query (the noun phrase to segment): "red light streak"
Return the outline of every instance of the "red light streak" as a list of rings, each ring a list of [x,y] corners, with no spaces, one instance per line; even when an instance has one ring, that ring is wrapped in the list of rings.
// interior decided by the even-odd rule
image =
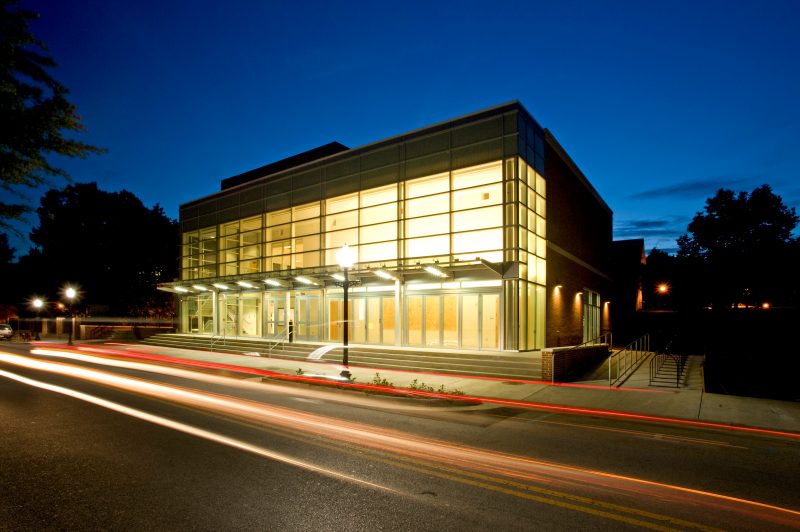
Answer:
[[[301,431],[360,446],[428,461],[438,464],[447,464],[463,469],[551,485],[568,485],[574,488],[620,490],[660,499],[667,499],[681,503],[699,504],[783,523],[796,523],[800,512],[754,501],[673,485],[481,449],[415,436],[397,431],[222,395],[113,374],[98,370],[0,352],[0,360],[17,366],[69,376],[161,399],[246,418],[295,431]],[[298,466],[384,489],[388,488],[347,476],[215,433],[170,420],[77,391],[45,383],[0,370],[0,375],[34,386],[70,396],[157,424]]]
[[[288,375],[270,371],[224,364],[136,352],[94,347],[78,347],[79,350],[130,358],[134,358],[214,369],[221,369],[240,373],[264,376],[274,379],[349,388],[357,390],[396,394],[396,395],[425,397],[471,403],[495,404],[520,408],[543,410],[569,414],[597,416],[690,426],[800,439],[800,433],[695,420],[657,416],[620,411],[525,401],[477,396],[459,395],[356,383],[340,382],[332,382],[326,379],[304,376]],[[64,352],[63,344],[35,344],[39,346],[48,346]]]

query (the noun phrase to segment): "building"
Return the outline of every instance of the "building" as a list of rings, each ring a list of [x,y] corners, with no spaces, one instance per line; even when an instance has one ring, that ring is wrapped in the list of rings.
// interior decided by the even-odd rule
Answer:
[[[515,101],[352,149],[335,142],[222,181],[221,191],[181,206],[181,279],[159,287],[177,293],[181,332],[259,338],[293,337],[296,342],[341,342],[343,293],[336,253],[346,244],[357,254],[349,276],[360,283],[350,289],[350,343],[469,350],[530,350],[591,340],[608,328],[609,266],[613,216],[609,208],[548,130],[541,128],[520,103]]]

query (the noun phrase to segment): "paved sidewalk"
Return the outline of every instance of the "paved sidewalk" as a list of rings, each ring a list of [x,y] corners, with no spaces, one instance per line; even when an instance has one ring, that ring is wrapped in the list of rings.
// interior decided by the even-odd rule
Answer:
[[[648,365],[646,361],[620,388],[612,388],[600,381],[588,383],[553,384],[534,381],[496,379],[380,369],[350,366],[352,376],[357,384],[372,384],[377,374],[397,388],[431,387],[438,391],[443,387],[445,393],[460,392],[467,396],[498,400],[519,401],[547,405],[610,411],[791,432],[800,434],[800,403],[705,393],[702,386],[702,367],[697,358],[691,365],[691,371],[682,388],[663,388],[649,387]],[[105,347],[142,353],[155,354],[195,361],[257,369],[288,375],[319,376],[331,379],[337,378],[343,367],[326,362],[302,361],[224,353],[160,347],[141,344],[109,344]]]

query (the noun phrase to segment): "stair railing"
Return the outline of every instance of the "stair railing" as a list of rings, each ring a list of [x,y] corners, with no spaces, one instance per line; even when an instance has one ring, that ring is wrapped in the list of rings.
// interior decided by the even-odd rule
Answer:
[[[630,343],[617,352],[608,357],[608,376],[609,386],[615,386],[622,382],[623,379],[633,372],[650,353],[650,335],[648,333]]]
[[[273,349],[289,340],[289,327],[285,327],[280,330],[272,342],[269,343],[266,351],[268,356],[266,357],[271,358]]]

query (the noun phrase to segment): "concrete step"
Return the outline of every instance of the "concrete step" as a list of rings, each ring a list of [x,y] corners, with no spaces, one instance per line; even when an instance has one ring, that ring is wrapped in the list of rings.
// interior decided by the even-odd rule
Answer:
[[[485,355],[473,353],[445,352],[421,352],[380,347],[375,348],[351,347],[349,351],[349,363],[354,365],[396,370],[423,371],[504,378],[525,379],[539,379],[541,375],[541,362],[539,357],[489,353]],[[220,340],[214,342],[213,351],[233,353],[258,353],[262,356],[268,356],[292,360],[305,361],[310,353],[320,346],[315,344],[282,343],[269,349],[271,343],[257,340],[225,339],[224,343]],[[159,334],[142,341],[144,344],[186,349],[211,350],[211,338],[174,334]],[[334,364],[341,361],[341,349],[336,349],[322,356],[323,361]]]

